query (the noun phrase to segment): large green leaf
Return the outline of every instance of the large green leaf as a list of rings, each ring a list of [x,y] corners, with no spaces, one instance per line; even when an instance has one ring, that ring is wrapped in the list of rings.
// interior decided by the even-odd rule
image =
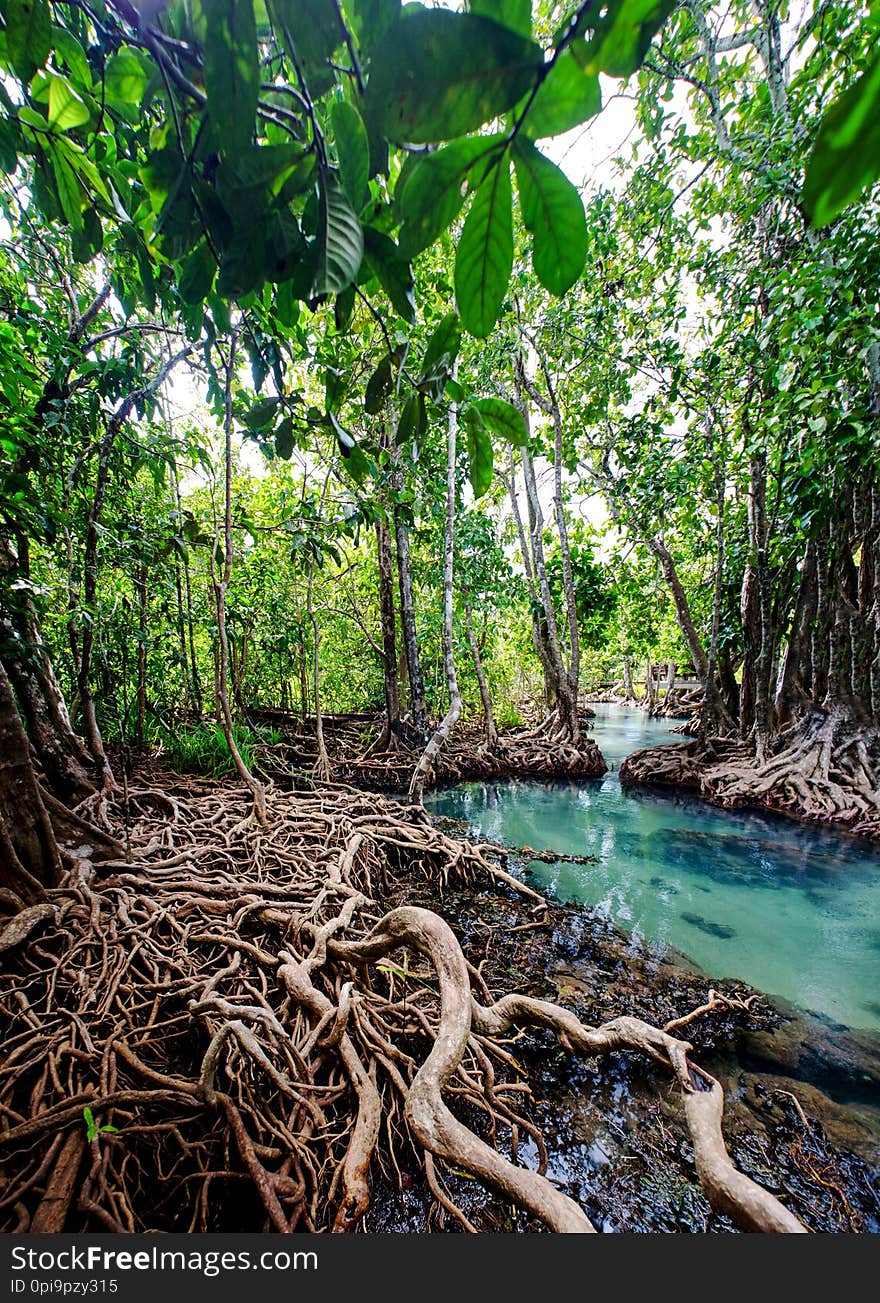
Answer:
[[[379,364],[368,381],[365,392],[364,405],[366,412],[371,415],[376,415],[381,412],[393,386],[393,376],[391,360],[387,355]]]
[[[432,334],[427,345],[422,365],[422,379],[427,380],[441,377],[451,370],[459,351],[461,342],[461,322],[454,312],[443,317]]]
[[[528,433],[524,415],[515,405],[494,396],[473,401],[472,406],[481,416],[484,424],[489,430],[516,446],[523,446],[527,443]]]
[[[321,182],[318,227],[315,238],[315,269],[311,289],[312,296],[336,293],[344,289],[354,281],[362,261],[364,249],[363,232],[357,217],[341,185],[335,176],[325,175]]]
[[[486,178],[475,196],[462,231],[456,256],[454,281],[457,306],[463,323],[469,333],[479,338],[488,336],[500,315],[512,268],[513,253],[512,194],[508,161],[506,155]]]
[[[553,162],[540,153],[531,142],[518,136],[514,149],[514,159],[521,210],[525,226],[533,236],[532,257],[534,272],[543,286],[557,296],[564,294],[577,279],[584,267],[588,240],[587,224],[581,198],[576,188]]]
[[[471,13],[486,17],[526,37],[532,35],[532,25],[531,0],[470,0],[468,8]]]
[[[400,237],[400,248],[411,257],[431,245],[454,220],[463,205],[466,195],[477,188],[484,177],[490,160],[496,155],[504,136],[491,136],[460,140],[420,159],[407,171],[401,182],[397,199],[398,214],[403,221]]]
[[[108,58],[105,69],[105,88],[107,97],[111,103],[140,104],[150,78],[149,68],[143,56],[137,51],[130,49],[122,49]]]
[[[17,74],[23,81],[28,82],[36,69],[44,65],[51,47],[51,20],[48,4],[43,0],[6,0],[3,6],[5,25],[6,48],[9,59]]]
[[[415,321],[415,300],[413,279],[409,262],[403,257],[395,243],[386,235],[367,226],[364,231],[365,251],[365,260],[378,279],[398,316],[410,324]]]
[[[84,49],[73,33],[61,26],[53,25],[51,29],[51,43],[54,53],[53,60],[58,69],[65,65],[73,81],[81,88],[90,91],[92,87],[92,73]]]
[[[528,135],[536,139],[553,136],[569,130],[598,113],[601,108],[601,95],[598,74],[589,74],[582,69],[568,49],[558,59],[545,78],[529,108],[523,126]]]
[[[470,408],[463,413],[462,419],[466,430],[469,467],[469,477],[475,497],[479,498],[487,491],[491,484],[494,471],[493,447],[491,437],[487,430],[479,413]]]
[[[420,143],[450,140],[470,133],[515,105],[533,83],[543,61],[542,51],[535,43],[490,20],[476,15],[437,9],[408,12],[389,30],[374,52],[367,92],[368,115],[389,139],[397,141]]]
[[[64,216],[75,232],[82,230],[83,226],[82,210],[84,195],[78,176],[68,160],[53,141],[46,149],[51,161],[58,197]]]
[[[208,110],[225,154],[246,148],[253,133],[260,83],[259,57],[252,0],[214,0],[206,27],[204,43],[204,71]]]
[[[369,148],[366,130],[360,115],[354,106],[344,101],[334,101],[331,111],[331,117],[341,181],[355,211],[360,212],[367,196],[367,184],[369,176]]]
[[[576,40],[571,47],[576,59],[586,71],[593,73],[603,72],[613,77],[628,77],[640,67],[655,35],[672,12],[679,7],[681,0],[605,0],[599,17],[594,17],[595,6],[588,6],[581,25],[592,33],[586,41]]]
[[[201,303],[211,290],[216,272],[215,257],[204,240],[188,257],[182,267],[178,283],[178,290],[183,301],[188,304]]]
[[[806,211],[816,227],[828,224],[869,185],[880,177],[880,54],[863,74],[835,100],[825,115],[807,165],[801,199]]]
[[[67,78],[56,74],[52,76],[49,87],[48,122],[51,127],[59,131],[67,131],[83,125],[88,122],[90,115],[89,109]]]

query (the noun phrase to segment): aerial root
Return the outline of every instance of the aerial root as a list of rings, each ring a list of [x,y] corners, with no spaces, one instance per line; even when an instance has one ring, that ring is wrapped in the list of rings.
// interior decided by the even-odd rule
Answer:
[[[721,1087],[689,1060],[690,1043],[636,1018],[624,1017],[590,1028],[563,1006],[513,993],[494,998],[447,923],[436,912],[407,904],[386,910],[377,901],[410,898],[416,877],[436,885],[498,882],[533,897],[502,865],[500,848],[457,840],[434,827],[424,815],[369,795],[332,790],[290,797],[268,787],[266,826],[250,818],[250,794],[240,789],[182,780],[164,794],[132,788],[129,804],[131,862],[80,863],[6,954],[0,1008],[7,1034],[0,1074],[0,1157],[7,1180],[0,1190],[2,1229],[211,1230],[228,1225],[240,1229],[352,1231],[369,1217],[372,1186],[379,1175],[399,1186],[421,1172],[441,1223],[447,1218],[466,1231],[480,1224],[480,1208],[458,1207],[441,1169],[463,1171],[553,1230],[582,1233],[594,1229],[581,1207],[546,1177],[547,1147],[528,1115],[529,1089],[504,1042],[515,1029],[546,1028],[574,1055],[595,1056],[635,1050],[670,1072],[678,1085],[703,1187],[713,1205],[749,1229],[803,1230],[775,1198],[734,1169],[721,1137]],[[91,812],[113,838],[122,824],[122,809],[105,795]],[[530,1135],[540,1160],[536,1171],[518,1161],[518,1137]]]
[[[621,780],[696,788],[703,797],[723,806],[768,808],[808,821],[838,825],[853,833],[880,839],[880,733],[873,727],[854,719],[841,709],[814,710],[774,743],[774,749],[759,762],[751,749],[737,740],[713,738],[635,752],[621,766]]]

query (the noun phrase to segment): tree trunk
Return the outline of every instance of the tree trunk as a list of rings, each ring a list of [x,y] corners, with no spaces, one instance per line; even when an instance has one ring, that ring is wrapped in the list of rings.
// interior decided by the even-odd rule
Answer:
[[[420,737],[427,736],[427,714],[423,674],[421,664],[416,625],[411,563],[411,555],[408,529],[403,519],[400,503],[394,502],[394,521],[400,604],[400,613],[410,692],[412,722]],[[402,470],[395,471],[395,489],[399,491],[403,484]]]
[[[14,893],[25,905],[35,903],[44,897],[44,888],[58,886],[62,873],[61,860],[53,829],[44,805],[32,766],[28,741],[17,708],[6,670],[0,661],[0,885]]]
[[[382,734],[377,746],[377,750],[387,750],[399,733],[400,719],[398,664],[394,594],[392,544],[390,529],[385,521],[376,521],[376,528],[380,614],[382,637],[384,698],[385,702],[385,717]]]
[[[629,703],[635,702],[636,698],[633,681],[631,661],[629,656],[624,656],[623,661],[623,682],[626,702]]]
[[[532,560],[543,609],[549,663],[552,669],[558,702],[557,711],[562,732],[575,744],[581,739],[576,697],[573,696],[560,645],[557,619],[550,589],[543,546],[543,516],[538,495],[533,463],[528,449],[524,447],[522,451],[524,473],[529,505]]]
[[[44,645],[33,606],[28,598],[20,609],[10,613],[10,619],[0,624],[6,643],[4,654],[8,673],[30,741],[50,787],[64,797],[80,801],[95,790],[94,764],[85,742],[74,732],[63,695]]]
[[[466,600],[465,609],[467,633],[479,689],[484,717],[487,747],[491,751],[496,750],[498,743],[498,734],[495,722],[491,698],[479,648],[473,628],[471,601]]]
[[[450,407],[447,443],[447,477],[443,596],[444,600],[443,643],[444,668],[449,699],[447,712],[427,744],[413,774],[409,791],[410,800],[421,805],[426,780],[433,774],[435,760],[460,716],[462,705],[454,662],[454,558],[456,490],[456,450],[458,417],[457,408],[453,403]]]
[[[226,364],[224,434],[224,557],[222,575],[218,576],[216,560],[216,545],[211,552],[211,577],[218,626],[219,644],[217,662],[217,694],[221,715],[221,726],[237,772],[253,796],[254,816],[260,824],[265,824],[267,816],[265,789],[249,770],[235,742],[228,689],[229,667],[229,650],[226,622],[226,596],[231,575],[233,552],[232,517],[232,382],[234,371],[237,335],[233,333]]]
[[[649,710],[653,708],[656,702],[656,695],[654,687],[654,667],[650,655],[647,657],[645,678],[646,692],[646,703]]]
[[[307,588],[307,612],[311,624],[313,636],[312,663],[312,681],[315,721],[315,732],[317,747],[317,762],[315,768],[317,773],[325,782],[330,780],[331,768],[324,735],[320,695],[320,628],[314,612],[312,596],[313,590],[314,562],[310,567]]]
[[[147,665],[147,572],[145,564],[140,565],[137,577],[137,588],[139,619],[139,633],[137,655],[137,718],[136,733],[137,745],[143,749],[145,741]]]
[[[186,694],[195,713],[201,718],[203,711],[203,700],[195,651],[191,583],[188,548],[184,545],[182,559],[175,547],[174,555],[175,582],[178,612],[178,635],[180,660]],[[172,461],[172,479],[179,526],[183,518],[177,463]]]
[[[556,704],[556,690],[555,679],[547,644],[546,625],[541,616],[542,608],[535,583],[534,575],[516,487],[516,464],[514,451],[512,446],[509,453],[508,489],[512,511],[517,531],[530,604],[532,641],[537,656],[541,664],[544,680],[544,695],[547,706],[553,708]]]

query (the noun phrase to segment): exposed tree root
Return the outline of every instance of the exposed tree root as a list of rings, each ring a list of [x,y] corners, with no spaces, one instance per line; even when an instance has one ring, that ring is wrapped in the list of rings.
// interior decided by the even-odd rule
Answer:
[[[476,722],[458,723],[425,777],[425,787],[449,785],[460,781],[511,778],[552,780],[601,777],[608,769],[598,747],[587,732],[592,712],[583,711],[581,738],[575,743],[559,728],[555,713],[546,716],[530,728],[500,731],[495,745],[487,746],[482,729]],[[378,791],[407,792],[424,746],[406,727],[384,752],[376,744],[379,727],[373,715],[324,717],[323,726],[332,780]],[[280,712],[261,712],[286,733],[284,743],[259,749],[262,772],[286,779],[313,772],[317,755],[313,731],[303,731],[298,719]]]
[[[441,1208],[465,1228],[470,1220],[446,1189],[439,1163],[463,1169],[556,1231],[591,1231],[582,1208],[546,1178],[544,1142],[518,1102],[523,1085],[505,1079],[516,1064],[504,1042],[515,1028],[551,1028],[563,1048],[588,1057],[637,1050],[671,1073],[681,1093],[705,1192],[743,1227],[800,1231],[802,1226],[774,1197],[733,1168],[720,1135],[721,1087],[688,1060],[689,1043],[631,1016],[590,1028],[563,1006],[511,993],[494,1001],[445,920],[430,910],[408,906],[386,910],[378,901],[405,894],[414,873],[436,882],[501,880],[517,888],[497,848],[458,841],[434,828],[424,813],[351,792],[323,791],[304,797],[267,789],[267,825],[255,822],[248,793],[201,782],[130,791],[131,861],[82,862],[48,898],[55,914],[40,918],[41,932],[8,952],[0,989],[5,1057],[0,1073],[0,1154],[5,1178],[0,1197],[3,1228],[150,1230],[272,1229],[353,1230],[364,1217],[376,1178],[402,1186],[404,1171],[423,1170]],[[515,1134],[531,1134],[542,1158],[536,1171],[517,1163]],[[105,798],[90,812],[115,836],[122,812]],[[83,1110],[87,1106],[100,1129],[87,1140]]]
[[[639,751],[627,757],[620,770],[621,781],[654,783],[695,789],[707,799],[724,806],[764,808],[791,815],[805,821],[830,824],[872,839],[880,839],[880,733],[874,726],[853,718],[842,706],[827,710],[815,708],[799,724],[777,739],[772,752],[760,763],[750,748],[737,740],[712,738]]]

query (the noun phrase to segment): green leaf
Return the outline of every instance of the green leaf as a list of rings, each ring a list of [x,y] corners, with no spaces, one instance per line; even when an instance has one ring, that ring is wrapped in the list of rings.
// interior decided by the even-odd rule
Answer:
[[[129,104],[141,104],[150,78],[149,68],[143,56],[133,49],[122,49],[108,58],[105,69],[105,89],[108,100]]]
[[[492,440],[478,412],[469,407],[462,417],[466,429],[469,466],[469,477],[475,497],[479,498],[487,491],[491,484],[494,472],[494,464]]]
[[[425,424],[424,407],[424,400],[420,405],[419,400],[421,396],[417,392],[411,391],[400,413],[395,434],[395,443],[399,445],[406,445],[417,443],[421,432],[423,432]]]
[[[384,407],[387,398],[391,392],[393,384],[393,375],[390,357],[384,357],[368,381],[365,392],[364,405],[366,412],[371,415],[378,415]]]
[[[583,72],[569,49],[563,53],[551,69],[534,98],[524,121],[524,131],[535,139],[549,137],[568,131],[598,113],[601,108],[601,94],[598,75]]]
[[[285,417],[275,431],[274,444],[276,456],[284,460],[290,460],[295,442],[293,428],[293,423],[291,417]]]
[[[84,264],[88,262],[100,252],[103,246],[103,230],[100,219],[94,208],[86,208],[83,214],[82,228],[71,230],[71,246],[74,259],[78,262]]]
[[[540,153],[528,140],[518,136],[514,148],[514,159],[521,210],[525,226],[533,236],[532,255],[533,268],[540,283],[553,294],[559,296],[567,291],[583,270],[588,245],[588,228],[581,198],[576,188],[553,162]]]
[[[422,379],[426,380],[439,377],[450,371],[459,351],[461,342],[461,322],[454,312],[445,316],[436,327],[427,345],[422,366]]]
[[[470,12],[493,20],[525,37],[529,37],[532,32],[531,0],[471,0],[468,7]]]
[[[388,236],[367,226],[363,231],[365,244],[365,260],[378,279],[398,316],[410,324],[415,321],[415,300],[413,279],[409,263],[401,254],[397,246]]]
[[[66,64],[72,78],[82,88],[90,91],[92,86],[92,74],[85,51],[74,35],[64,27],[52,26],[50,35],[51,43],[54,50],[54,61],[56,65]]]
[[[3,9],[5,24],[6,48],[10,60],[17,74],[25,83],[29,82],[34,72],[45,64],[51,48],[51,20],[48,4],[43,0],[6,0]]]
[[[516,406],[504,400],[492,396],[474,401],[472,406],[480,415],[485,426],[492,432],[517,447],[524,446],[528,440],[528,432],[524,416]]]
[[[200,304],[211,290],[216,272],[216,262],[207,242],[202,242],[187,258],[181,269],[178,285],[179,294],[186,304]]]
[[[67,78],[57,74],[51,78],[49,89],[48,116],[49,126],[59,131],[66,131],[83,125],[89,120],[90,111]]]
[[[440,9],[409,11],[389,30],[374,52],[366,98],[369,119],[377,123],[386,137],[397,142],[426,143],[452,139],[470,133],[515,105],[532,85],[544,58],[541,49],[533,42],[488,19],[476,15]]]
[[[82,209],[83,201],[83,192],[77,175],[64,155],[53,144],[47,151],[51,160],[58,197],[65,218],[75,231],[82,231],[83,223]]]
[[[225,153],[234,153],[247,147],[252,137],[259,92],[260,74],[255,22],[252,0],[214,0],[205,30],[204,47],[204,72],[208,111],[217,131],[217,136]]]
[[[355,280],[363,258],[364,246],[363,232],[356,214],[338,180],[333,175],[324,175],[320,190],[319,219],[315,240],[316,263],[311,292],[313,296],[336,293],[344,289]]]
[[[869,185],[880,177],[880,54],[865,72],[834,101],[824,116],[807,165],[801,200],[808,215],[816,227],[827,225]]]
[[[276,395],[258,401],[250,407],[243,417],[244,424],[251,430],[258,430],[266,427],[274,420],[280,401]]]
[[[585,71],[592,73],[603,72],[610,76],[626,78],[640,67],[655,35],[672,12],[678,7],[682,0],[605,0],[599,17],[594,17],[592,5],[582,22],[593,31],[591,38],[583,43],[578,41],[572,45],[572,52]]]
[[[337,295],[334,304],[334,322],[336,330],[341,334],[347,331],[354,309],[356,299],[355,286],[351,286]]]
[[[355,211],[359,213],[367,197],[367,186],[369,175],[369,148],[366,130],[360,115],[354,106],[344,101],[334,101],[331,110],[331,119],[341,180],[346,193]]]
[[[489,136],[458,141],[420,159],[402,176],[396,201],[398,215],[403,221],[399,239],[401,249],[410,257],[430,246],[445,229],[450,226],[459,212],[467,195],[478,188],[505,138],[501,136]]]
[[[488,336],[500,315],[512,268],[513,252],[512,193],[508,160],[505,156],[484,181],[474,198],[460,237],[455,262],[455,296],[462,322],[469,333],[481,339]]]

